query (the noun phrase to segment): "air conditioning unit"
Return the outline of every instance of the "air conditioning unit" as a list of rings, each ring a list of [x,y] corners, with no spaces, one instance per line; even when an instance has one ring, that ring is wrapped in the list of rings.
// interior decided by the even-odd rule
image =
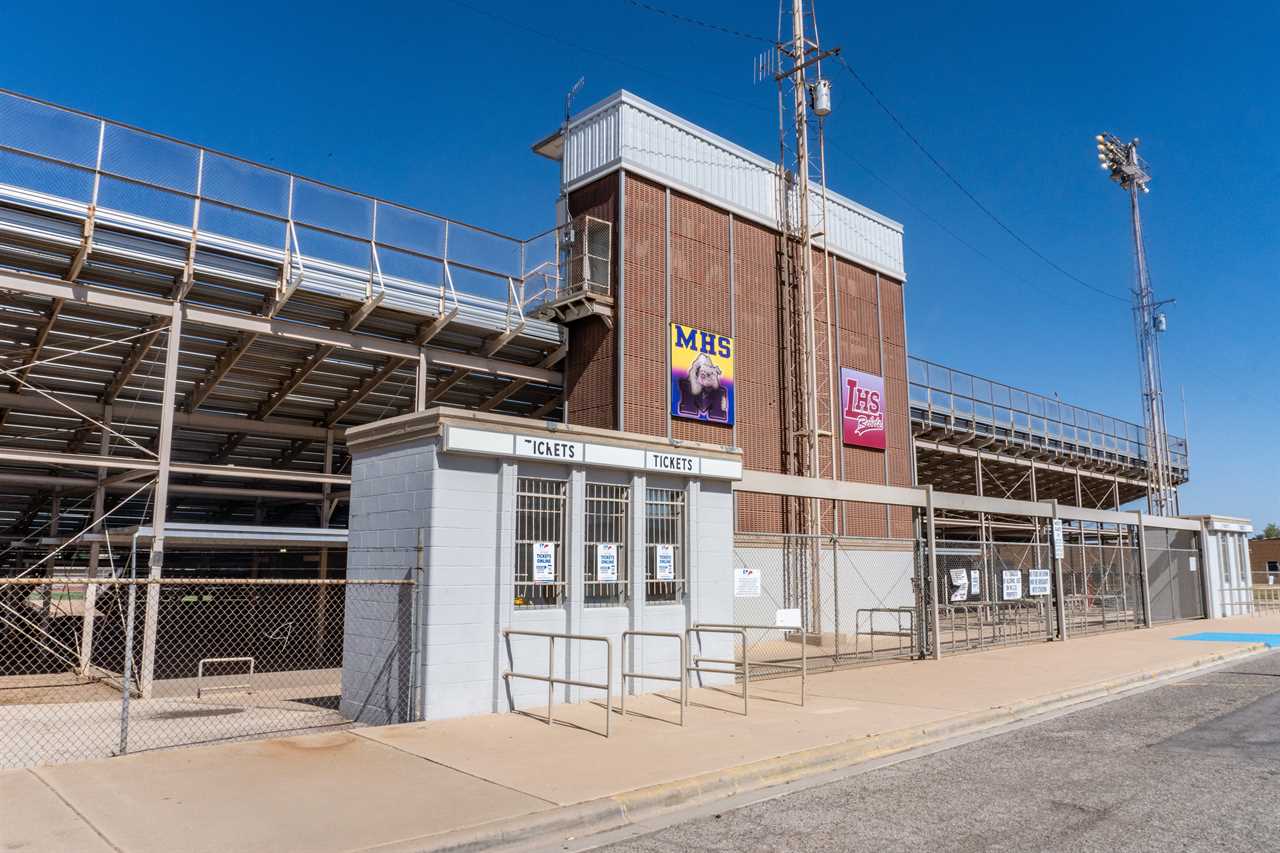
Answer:
[[[571,292],[582,291],[602,295],[611,295],[612,223],[585,215],[574,218],[572,236],[569,252],[569,265],[568,284]]]

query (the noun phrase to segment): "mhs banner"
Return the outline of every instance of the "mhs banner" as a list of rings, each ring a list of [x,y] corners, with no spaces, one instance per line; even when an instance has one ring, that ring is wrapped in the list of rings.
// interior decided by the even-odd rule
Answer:
[[[882,450],[886,449],[886,432],[883,377],[846,368],[841,368],[842,431],[844,444]]]
[[[670,327],[670,394],[671,416],[727,425],[734,424],[734,341],[731,337],[673,323]]]

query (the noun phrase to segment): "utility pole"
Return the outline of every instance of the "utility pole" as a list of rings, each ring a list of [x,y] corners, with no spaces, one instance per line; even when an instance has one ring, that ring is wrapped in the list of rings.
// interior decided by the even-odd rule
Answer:
[[[1148,476],[1148,511],[1157,515],[1172,515],[1177,513],[1177,497],[1173,479],[1166,424],[1158,335],[1166,330],[1167,320],[1158,309],[1174,300],[1157,301],[1151,287],[1143,237],[1138,196],[1149,192],[1150,175],[1146,163],[1137,154],[1139,139],[1126,143],[1112,134],[1100,134],[1096,138],[1100,166],[1129,194],[1136,267],[1136,284],[1133,290],[1133,307],[1134,325],[1140,363],[1140,380],[1143,408]]]
[[[821,192],[818,232],[825,230],[826,192],[822,137],[823,118],[830,112],[830,83],[821,77],[821,61],[840,50],[821,50],[813,9],[806,11],[803,0],[791,0],[791,38],[783,39],[781,31],[773,51],[756,65],[759,78],[770,71],[778,87],[780,157],[777,178],[777,205],[780,235],[778,266],[780,276],[778,327],[781,352],[783,463],[788,474],[813,477],[832,477],[834,453],[821,454],[821,438],[834,441],[832,402],[820,403],[818,349],[827,350],[825,388],[832,393],[830,344],[831,284],[827,279],[829,264],[824,264],[824,314],[820,323],[816,320],[813,260],[814,238],[810,135],[816,126],[820,168],[817,179]],[[817,581],[818,538],[822,531],[821,502],[808,498],[785,498],[783,531],[806,539],[787,538],[784,548],[784,595],[790,607],[799,607],[814,621],[807,605],[819,599],[811,586]],[[811,66],[818,76],[811,80],[808,73]]]

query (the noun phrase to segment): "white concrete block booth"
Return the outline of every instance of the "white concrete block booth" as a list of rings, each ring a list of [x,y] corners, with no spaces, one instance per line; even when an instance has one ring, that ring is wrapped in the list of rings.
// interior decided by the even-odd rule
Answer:
[[[420,578],[414,624],[408,635],[395,625],[395,601],[386,602],[387,621],[347,618],[344,641],[341,710],[352,719],[372,723],[389,722],[409,691],[418,716],[435,719],[546,705],[546,683],[501,677],[506,670],[546,673],[549,645],[544,638],[502,635],[508,629],[608,636],[612,640],[614,692],[619,691],[624,629],[678,633],[694,623],[733,623],[733,481],[742,478],[741,452],[731,448],[441,407],[348,429],[346,439],[352,454],[348,578]],[[556,641],[555,675],[581,681],[604,682],[606,669],[604,644]],[[627,669],[677,676],[680,667],[678,642],[664,638],[635,638]],[[559,684],[554,693],[558,702],[603,697],[603,693]],[[732,638],[709,637],[702,653],[732,656]],[[348,595],[387,596],[387,587],[356,586]],[[663,681],[630,683],[631,691],[674,688]],[[348,613],[378,613],[367,604]]]

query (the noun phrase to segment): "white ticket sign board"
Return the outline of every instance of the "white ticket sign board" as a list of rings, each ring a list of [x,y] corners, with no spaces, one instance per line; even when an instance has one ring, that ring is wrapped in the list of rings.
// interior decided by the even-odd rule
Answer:
[[[671,581],[675,579],[674,555],[674,546],[669,544],[660,544],[655,546],[656,550],[655,558],[656,564],[655,571],[656,581]]]
[[[1022,598],[1022,576],[1020,571],[1016,570],[1003,570],[1002,575],[1003,586],[1002,591],[1002,596],[1003,600],[1013,600]]]
[[[598,543],[596,547],[596,582],[616,582],[618,578],[618,543]]]
[[[533,542],[533,564],[532,571],[534,584],[554,583],[556,578],[555,565],[555,542]]]
[[[762,574],[760,570],[746,567],[736,567],[735,571],[734,586],[734,597],[739,598],[757,598],[762,596]]]
[[[1028,594],[1031,596],[1048,596],[1050,593],[1051,577],[1051,572],[1046,569],[1031,569],[1028,573]]]

